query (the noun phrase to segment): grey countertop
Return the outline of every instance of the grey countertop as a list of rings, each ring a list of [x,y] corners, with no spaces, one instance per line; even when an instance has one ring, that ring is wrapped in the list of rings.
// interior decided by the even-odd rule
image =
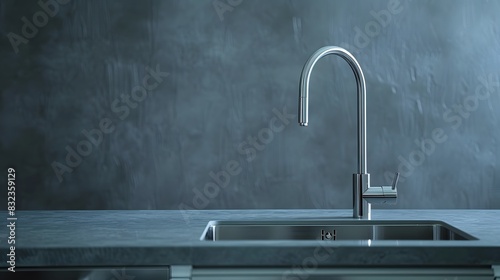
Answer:
[[[317,260],[318,265],[468,265],[483,265],[500,264],[500,210],[372,210],[372,220],[442,220],[478,238],[470,241],[377,241],[337,241],[333,242],[307,241],[201,241],[200,237],[209,220],[283,220],[306,219],[344,219],[352,216],[352,210],[312,210],[207,210],[177,211],[173,210],[133,211],[17,211],[16,216],[16,267],[135,266],[185,265],[202,266],[287,266],[300,264],[306,259],[320,254],[324,256]],[[1,267],[7,267],[8,231],[4,225],[0,233]]]

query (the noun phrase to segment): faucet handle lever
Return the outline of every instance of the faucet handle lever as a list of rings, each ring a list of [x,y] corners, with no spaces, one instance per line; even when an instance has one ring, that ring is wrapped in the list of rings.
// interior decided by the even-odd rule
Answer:
[[[370,203],[375,204],[395,204],[397,200],[397,189],[396,189],[400,174],[396,172],[391,186],[370,186],[361,196]]]
[[[397,172],[396,171],[395,176],[392,183],[392,190],[395,190],[399,179],[400,174],[401,173]]]

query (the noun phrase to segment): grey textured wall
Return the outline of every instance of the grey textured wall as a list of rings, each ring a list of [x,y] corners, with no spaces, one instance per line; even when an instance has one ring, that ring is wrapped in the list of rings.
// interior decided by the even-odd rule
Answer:
[[[0,78],[1,177],[5,178],[8,166],[16,168],[16,200],[18,209],[99,209],[350,208],[352,203],[351,178],[356,169],[356,87],[353,75],[347,64],[339,57],[327,57],[318,63],[312,77],[309,128],[298,127],[296,118],[299,76],[304,63],[315,50],[326,45],[340,45],[351,51],[359,61],[366,75],[368,114],[368,167],[373,185],[390,183],[392,172],[401,171],[398,208],[500,208],[500,132],[498,125],[500,116],[499,51],[500,1],[398,1],[394,0],[354,1],[177,0],[165,1],[44,0],[52,4],[44,9],[34,1],[0,1],[0,60],[2,67]],[[4,207],[6,191],[0,193]]]

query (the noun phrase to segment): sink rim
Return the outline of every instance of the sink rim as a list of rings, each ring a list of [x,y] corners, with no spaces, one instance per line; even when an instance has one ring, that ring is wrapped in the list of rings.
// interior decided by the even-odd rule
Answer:
[[[210,241],[215,242],[226,241],[230,242],[236,240],[215,240],[207,238],[209,231],[217,226],[222,226],[226,225],[231,226],[274,226],[343,226],[357,226],[355,225],[365,226],[440,226],[454,233],[463,236],[465,240],[396,240],[399,242],[426,241],[432,241],[433,243],[439,241],[478,241],[478,238],[448,223],[441,220],[382,220],[340,219],[296,219],[258,220],[210,220],[205,227],[200,238],[201,241]],[[266,240],[256,240],[243,238],[235,241],[268,241]],[[306,242],[310,240],[292,240],[295,242]],[[348,240],[339,240],[335,242],[343,242]],[[393,241],[391,240],[376,240],[379,241]],[[364,239],[354,239],[359,241]]]

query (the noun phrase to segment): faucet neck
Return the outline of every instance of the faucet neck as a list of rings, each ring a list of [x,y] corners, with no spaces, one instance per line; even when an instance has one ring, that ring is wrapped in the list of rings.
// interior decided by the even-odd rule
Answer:
[[[315,64],[324,56],[332,54],[342,57],[350,66],[355,76],[357,87],[357,143],[358,161],[357,165],[358,170],[358,174],[367,174],[366,145],[366,86],[363,72],[359,64],[352,54],[342,48],[334,46],[328,46],[319,49],[311,56],[304,66],[301,76],[300,83],[299,110],[299,121],[300,125],[307,126],[308,122],[308,111],[309,89],[310,77]]]

